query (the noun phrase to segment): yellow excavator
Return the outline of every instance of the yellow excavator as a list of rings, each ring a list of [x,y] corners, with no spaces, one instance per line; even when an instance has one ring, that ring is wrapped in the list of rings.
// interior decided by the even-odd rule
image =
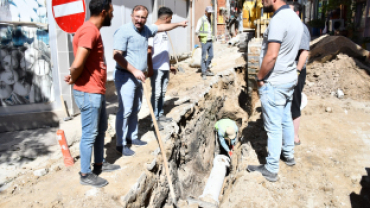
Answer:
[[[251,31],[255,31],[255,36],[258,37],[264,32],[267,26],[269,21],[268,21],[272,15],[272,13],[263,13],[263,15],[261,15],[263,11],[262,10],[263,6],[262,4],[262,0],[245,0],[243,4],[243,24],[244,30]]]

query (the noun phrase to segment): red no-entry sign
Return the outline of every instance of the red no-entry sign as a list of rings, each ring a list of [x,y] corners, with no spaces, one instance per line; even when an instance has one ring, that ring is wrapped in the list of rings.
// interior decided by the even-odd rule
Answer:
[[[75,33],[80,26],[84,23],[85,17],[85,4],[84,0],[52,0],[52,7],[53,15],[59,27],[64,31],[68,33]]]

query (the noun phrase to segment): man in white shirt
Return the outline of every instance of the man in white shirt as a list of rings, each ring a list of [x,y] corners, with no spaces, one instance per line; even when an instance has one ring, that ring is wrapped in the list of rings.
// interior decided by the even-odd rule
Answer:
[[[213,34],[213,30],[211,22],[211,14],[214,12],[212,6],[207,6],[205,10],[205,15],[200,18],[197,23],[196,31],[195,32],[198,37],[202,47],[202,58],[201,63],[202,77],[205,81],[206,80],[206,76],[213,76],[214,74],[209,70],[210,66],[213,56],[213,46],[212,42],[214,38],[212,32]],[[206,59],[206,56],[208,52],[208,59]]]
[[[153,75],[150,77],[151,81],[152,91],[151,101],[153,109],[158,125],[159,130],[163,130],[163,126],[160,122],[168,122],[172,121],[172,118],[168,118],[164,116],[163,105],[164,105],[165,97],[166,92],[169,79],[169,70],[175,74],[176,74],[176,70],[174,67],[170,66],[169,53],[168,37],[166,32],[159,32],[153,37],[148,39],[148,68],[153,70]],[[158,11],[158,19],[155,24],[158,25],[163,24],[167,24],[171,23],[173,13],[171,9],[167,7],[161,7]]]

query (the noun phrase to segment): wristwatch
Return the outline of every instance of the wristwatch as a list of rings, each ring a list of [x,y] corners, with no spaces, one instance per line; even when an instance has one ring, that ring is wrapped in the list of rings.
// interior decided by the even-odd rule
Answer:
[[[265,80],[262,80],[258,79],[257,75],[256,74],[255,79],[257,82],[260,82]]]

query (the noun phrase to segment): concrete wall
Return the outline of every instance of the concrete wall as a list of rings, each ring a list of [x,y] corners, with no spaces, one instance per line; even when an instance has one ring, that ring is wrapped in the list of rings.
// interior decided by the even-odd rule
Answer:
[[[63,116],[60,99],[59,100],[60,90],[58,58],[57,28],[55,23],[52,18],[51,5],[40,1],[28,1],[14,1],[18,5],[10,7],[7,2],[2,1],[0,7],[0,21],[2,22],[1,37],[2,55],[6,54],[9,50],[14,64],[11,70],[5,67],[7,58],[1,58],[2,67],[0,68],[1,73],[11,71],[13,84],[8,82],[7,90],[11,89],[13,91],[9,97],[3,90],[0,94],[2,94],[0,103],[0,132],[9,131],[16,131],[26,129],[30,129],[45,126],[59,126],[59,118]],[[4,80],[1,80],[0,84],[4,84]]]
[[[54,64],[58,63],[54,52],[56,49],[55,26],[47,23],[51,13],[50,6],[41,1],[29,0],[31,1],[13,1],[11,5],[8,1],[2,1],[0,5],[0,20],[2,23],[0,27],[1,34],[0,41],[1,48],[0,63],[0,116],[30,112],[36,112],[49,111],[55,109],[60,108],[59,95],[58,67]]]
[[[168,33],[171,39],[175,49],[175,53],[178,54],[189,52],[191,49],[191,41],[190,36],[191,30],[191,26],[186,27],[188,28],[178,28],[174,30],[173,30]],[[189,7],[190,9],[189,1],[185,0],[165,0],[163,6],[165,6],[171,8],[174,13],[173,17],[172,22],[178,22],[188,20],[189,23],[190,17],[190,12]],[[170,52],[172,56],[174,53],[171,48]],[[158,5],[158,7],[160,6],[162,5]]]

